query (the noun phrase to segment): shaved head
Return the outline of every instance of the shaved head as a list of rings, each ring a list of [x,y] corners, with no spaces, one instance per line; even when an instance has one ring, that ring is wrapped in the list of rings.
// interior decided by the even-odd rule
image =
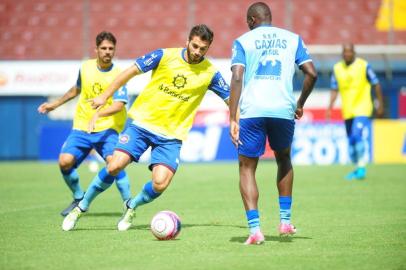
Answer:
[[[355,59],[355,53],[354,44],[352,43],[345,43],[344,45],[343,43],[343,48],[342,55],[344,60],[347,65],[350,65]]]
[[[268,5],[262,2],[256,2],[249,7],[247,11],[247,23],[249,27],[251,30],[258,26],[258,25],[265,24],[271,24],[272,20],[272,16],[271,11]]]

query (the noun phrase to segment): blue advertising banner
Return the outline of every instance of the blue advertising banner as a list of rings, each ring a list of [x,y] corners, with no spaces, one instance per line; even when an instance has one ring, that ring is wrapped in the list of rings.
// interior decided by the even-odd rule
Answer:
[[[336,123],[298,123],[296,124],[294,140],[292,146],[292,159],[293,163],[306,165],[317,164],[321,165],[334,164],[344,164],[349,163],[348,148],[347,138],[344,124],[342,122]],[[218,161],[237,160],[237,152],[229,137],[229,130],[227,126],[215,124],[214,125],[198,126],[193,127],[189,134],[188,139],[184,142],[181,152],[181,161],[186,162],[205,162]],[[61,125],[53,124],[42,127],[40,138],[40,159],[45,160],[57,160],[60,149],[70,130],[70,125]],[[368,142],[368,149],[365,159],[370,162],[372,157],[371,136],[371,126],[367,127],[364,137]],[[148,150],[140,159],[141,162],[148,162],[151,154]],[[263,158],[271,156],[266,154]]]

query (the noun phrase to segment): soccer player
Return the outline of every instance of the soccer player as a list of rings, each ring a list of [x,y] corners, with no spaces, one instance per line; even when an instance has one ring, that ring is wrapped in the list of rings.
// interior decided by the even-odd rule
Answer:
[[[331,93],[330,100],[327,111],[327,119],[330,119],[331,110],[337,97],[339,92],[341,96],[342,106],[342,113],[345,123],[349,146],[349,154],[352,162],[356,165],[356,169],[346,176],[346,180],[363,179],[366,177],[366,165],[367,161],[365,157],[367,146],[367,142],[363,134],[364,134],[366,127],[370,125],[370,120],[373,110],[373,105],[371,95],[371,85],[374,86],[377,103],[376,113],[378,117],[382,117],[384,113],[382,93],[381,87],[378,79],[368,62],[361,58],[355,57],[354,45],[350,43],[343,45],[342,60],[334,65],[333,73],[331,77]]]
[[[51,102],[45,102],[38,107],[38,112],[44,114],[54,110],[79,95],[79,97],[73,121],[73,127],[61,150],[59,158],[59,165],[61,172],[66,184],[72,192],[74,201],[60,213],[65,217],[83,199],[84,193],[79,183],[79,176],[76,169],[94,148],[104,159],[108,163],[112,158],[114,147],[118,140],[118,133],[122,131],[124,127],[126,119],[126,112],[125,105],[128,101],[127,90],[124,85],[113,97],[108,99],[104,107],[98,110],[93,109],[88,100],[100,95],[120,72],[119,68],[113,64],[112,60],[116,49],[116,39],[112,33],[108,32],[100,32],[96,38],[96,46],[95,50],[97,58],[84,61],[81,66],[76,84],[61,97]],[[127,200],[131,197],[128,177],[124,171],[116,175],[116,184],[123,200]]]
[[[208,89],[212,90],[228,104],[229,87],[220,74],[205,56],[213,40],[213,32],[205,25],[196,25],[191,29],[185,48],[158,49],[136,59],[134,64],[120,74],[103,94],[93,99],[94,109],[102,106],[113,93],[126,82],[136,75],[152,70],[151,80],[135,101],[129,111],[132,122],[120,136],[111,162],[99,172],[89,187],[83,200],[70,213],[65,219],[62,225],[63,230],[67,231],[73,229],[79,217],[88,209],[91,202],[99,193],[107,189],[111,184],[114,178],[129,164],[133,161],[137,162],[142,154],[151,146],[151,161],[149,167],[152,172],[151,180],[147,181],[140,193],[127,202],[127,209],[118,224],[118,231],[124,231],[130,228],[137,207],[151,202],[162,194],[170,183],[178,167],[181,145],[192,125],[197,108]]]
[[[232,64],[232,74],[230,96],[230,133],[232,141],[238,149],[239,160],[240,190],[246,213],[250,234],[245,244],[261,244],[265,240],[260,228],[260,221],[258,207],[258,199],[259,195],[255,176],[259,158],[264,152],[267,136],[270,145],[274,152],[278,168],[277,175],[277,186],[279,194],[280,218],[279,235],[290,235],[295,233],[297,229],[290,223],[292,198],[293,172],[290,155],[295,123],[294,119],[300,119],[303,114],[303,108],[306,100],[312,90],[317,78],[317,74],[304,43],[300,36],[291,32],[271,25],[272,18],[271,11],[268,5],[262,2],[256,2],[249,7],[247,13],[247,23],[250,30],[235,40],[233,45]],[[304,73],[304,82],[300,98],[295,102],[292,83],[296,63]],[[237,116],[238,107],[240,114],[239,122]]]

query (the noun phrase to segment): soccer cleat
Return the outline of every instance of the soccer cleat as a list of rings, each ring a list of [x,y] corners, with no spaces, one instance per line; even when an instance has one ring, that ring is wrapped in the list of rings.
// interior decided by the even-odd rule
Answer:
[[[126,199],[128,200],[123,201],[123,212],[124,214],[127,210],[127,209],[131,208],[129,207],[129,203],[131,199]]]
[[[280,236],[288,236],[292,235],[296,233],[296,227],[291,224],[287,224],[281,223],[279,226],[279,232]]]
[[[79,203],[83,198],[83,197],[80,199],[74,199],[68,207],[63,210],[60,214],[65,217],[66,216],[76,207],[77,207]]]
[[[365,179],[366,175],[366,169],[361,167],[362,168],[358,168],[350,173],[346,176],[346,180],[361,180]]]
[[[131,208],[127,208],[123,216],[120,220],[118,224],[118,230],[121,231],[126,231],[131,227],[133,218],[135,215],[135,210]]]
[[[355,172],[355,179],[360,180],[365,179],[366,175],[366,169],[362,167],[360,168],[358,168]]]
[[[249,245],[256,244],[258,245],[264,243],[265,239],[265,238],[261,231],[257,231],[256,233],[250,235],[246,241],[245,241],[244,245]]]
[[[78,220],[81,216],[83,212],[79,207],[75,207],[64,219],[63,221],[62,228],[64,231],[68,231],[72,230],[75,226]]]

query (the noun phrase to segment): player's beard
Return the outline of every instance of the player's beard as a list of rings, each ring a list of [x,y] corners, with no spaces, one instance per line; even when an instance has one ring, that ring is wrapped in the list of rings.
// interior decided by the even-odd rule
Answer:
[[[107,64],[111,64],[112,60],[112,56],[105,56],[101,58],[102,62],[107,65]]]
[[[197,57],[191,54],[189,49],[187,47],[187,51],[186,49],[188,58],[190,64],[196,64],[200,62],[201,62],[201,61],[203,57]]]

